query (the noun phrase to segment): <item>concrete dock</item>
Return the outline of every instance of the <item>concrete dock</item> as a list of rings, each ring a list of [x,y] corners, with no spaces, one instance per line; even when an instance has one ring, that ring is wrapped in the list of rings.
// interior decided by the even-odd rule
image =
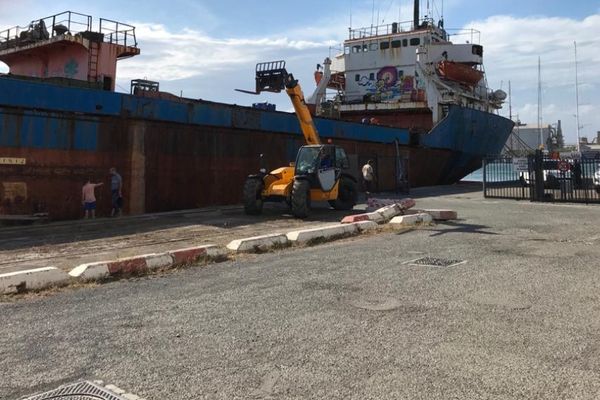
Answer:
[[[0,398],[15,398],[81,379],[102,380],[148,399],[242,398],[329,399],[401,398],[460,399],[566,398],[595,399],[600,396],[600,320],[598,316],[600,308],[600,215],[598,206],[535,203],[484,199],[476,187],[457,186],[413,191],[418,207],[457,209],[460,219],[406,232],[385,232],[309,247],[290,248],[166,274],[112,282],[94,287],[69,288],[52,294],[0,299]]]

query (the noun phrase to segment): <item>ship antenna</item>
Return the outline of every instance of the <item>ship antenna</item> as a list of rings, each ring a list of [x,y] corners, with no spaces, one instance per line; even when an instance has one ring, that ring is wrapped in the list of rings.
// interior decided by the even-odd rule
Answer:
[[[398,22],[401,23],[402,21],[402,17],[401,10],[402,10],[401,3],[403,2],[399,1],[398,12]]]
[[[371,35],[372,33],[372,29],[374,25],[375,6],[375,0],[373,0],[372,3],[372,13],[371,30]]]

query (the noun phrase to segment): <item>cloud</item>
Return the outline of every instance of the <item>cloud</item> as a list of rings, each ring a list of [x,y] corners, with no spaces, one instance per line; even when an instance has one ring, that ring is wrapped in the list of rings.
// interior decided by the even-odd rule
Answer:
[[[320,41],[291,39],[284,35],[269,37],[245,38],[227,38],[223,39],[212,37],[202,32],[190,29],[184,29],[180,31],[172,31],[162,25],[158,25],[142,23],[133,23],[137,28],[136,32],[143,54],[134,59],[126,61],[119,70],[121,78],[133,78],[143,76],[147,76],[155,79],[168,81],[186,79],[196,76],[206,76],[240,68],[248,69],[248,66],[260,61],[276,59],[278,54],[299,53],[316,49],[326,49],[336,42],[326,40]]]

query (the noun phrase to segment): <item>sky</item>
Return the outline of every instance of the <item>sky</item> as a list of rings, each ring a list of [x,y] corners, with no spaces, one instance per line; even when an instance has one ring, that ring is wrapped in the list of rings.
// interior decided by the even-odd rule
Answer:
[[[307,95],[315,88],[312,74],[317,63],[336,53],[347,34],[351,21],[354,28],[412,19],[412,0],[330,0],[326,2],[313,0],[295,1],[217,0],[143,0],[88,2],[65,0],[0,0],[0,30],[68,10],[119,21],[135,25],[141,56],[119,62],[117,90],[128,92],[130,79],[143,78],[160,81],[161,90],[188,97],[244,105],[259,101],[275,103],[280,110],[291,110],[287,96],[280,94],[264,94],[253,96],[235,92],[235,88],[254,89],[254,65],[258,62],[285,59],[288,68],[300,81]],[[529,124],[537,124],[538,74],[538,56],[541,62],[543,125],[561,120],[567,143],[576,141],[576,110],[574,42],[577,41],[580,127],[581,136],[595,137],[600,125],[600,0],[428,0],[421,0],[422,14],[430,13],[436,19],[443,14],[446,28],[474,28],[481,32],[480,42],[484,47],[484,64],[489,86],[507,92],[510,80],[513,118]],[[507,103],[500,114],[508,116],[509,108]],[[7,72],[7,67],[0,62],[0,72]]]

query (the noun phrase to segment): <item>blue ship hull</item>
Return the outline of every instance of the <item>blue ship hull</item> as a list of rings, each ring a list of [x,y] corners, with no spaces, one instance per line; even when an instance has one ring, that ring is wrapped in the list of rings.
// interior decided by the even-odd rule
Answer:
[[[303,140],[295,114],[259,110],[246,107],[186,99],[170,100],[140,97],[104,91],[62,86],[2,76],[0,80],[0,208],[0,214],[48,212],[55,218],[76,218],[80,213],[77,197],[81,186],[87,178],[105,179],[108,168],[115,166],[122,171],[126,182],[127,211],[137,213],[239,202],[243,178],[258,169],[258,154],[264,152],[269,166],[276,167],[293,160]],[[480,167],[482,156],[499,154],[512,129],[512,121],[494,114],[454,106],[449,109],[448,116],[429,133],[413,137],[404,129],[319,118],[315,121],[321,136],[345,147],[356,169],[369,158],[375,158],[380,190],[394,190],[396,183],[396,141],[400,146],[400,156],[408,161],[411,186],[453,183]],[[109,207],[109,196],[100,193],[99,207]]]

